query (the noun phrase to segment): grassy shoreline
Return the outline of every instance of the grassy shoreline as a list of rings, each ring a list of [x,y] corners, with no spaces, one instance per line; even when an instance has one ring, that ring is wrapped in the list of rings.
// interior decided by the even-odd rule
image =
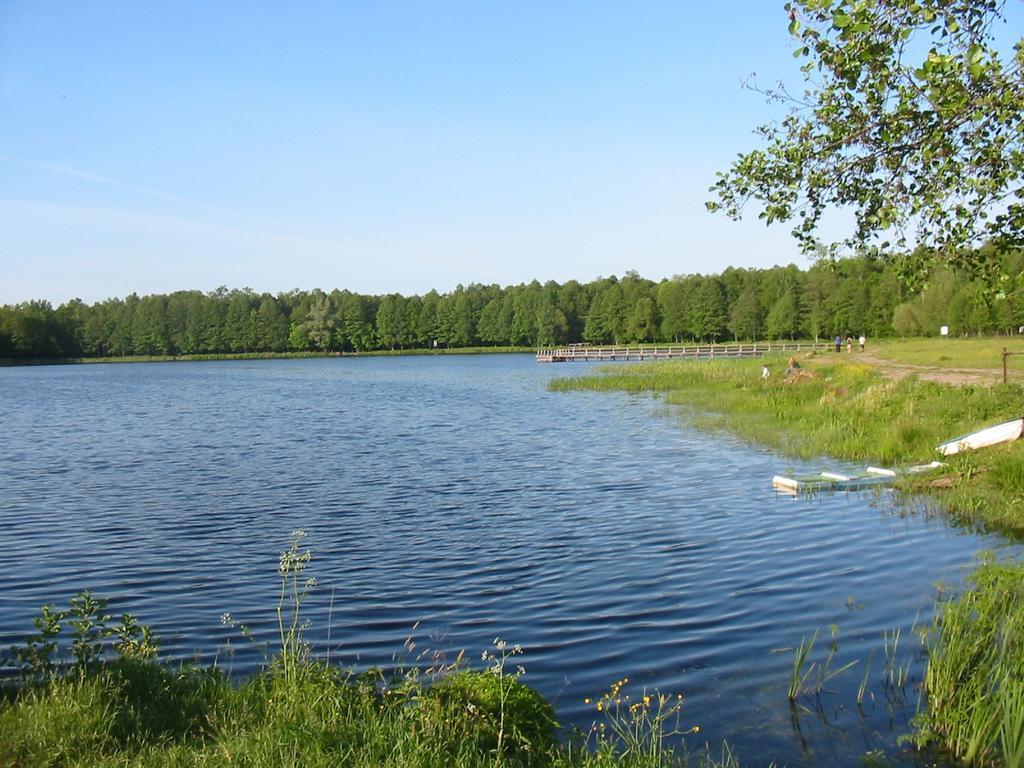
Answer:
[[[721,429],[793,457],[848,460],[884,466],[922,463],[941,458],[934,448],[946,439],[1020,415],[1024,407],[1024,389],[1019,384],[956,387],[908,378],[896,382],[879,376],[872,367],[845,356],[821,355],[801,358],[799,372],[786,376],[786,359],[673,361],[604,367],[589,375],[551,380],[548,387],[555,392],[573,390],[643,392],[659,395],[667,402],[683,407],[697,426],[712,430]],[[926,493],[958,522],[977,524],[1015,538],[1024,537],[1024,440],[1006,445],[947,458],[940,483],[933,476],[907,486],[908,490]],[[761,376],[761,364],[768,364],[771,374],[766,382]]]

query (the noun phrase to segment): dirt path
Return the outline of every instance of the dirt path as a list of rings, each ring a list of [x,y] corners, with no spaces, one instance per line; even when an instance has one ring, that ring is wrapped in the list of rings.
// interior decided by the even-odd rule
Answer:
[[[890,378],[898,380],[910,375],[915,375],[921,380],[961,386],[967,384],[990,386],[1002,381],[1002,371],[995,369],[957,368],[913,364],[888,360],[876,356],[870,351],[853,353],[856,360],[867,363],[878,369],[880,373]],[[1021,375],[1011,371],[1010,380],[1021,380]]]

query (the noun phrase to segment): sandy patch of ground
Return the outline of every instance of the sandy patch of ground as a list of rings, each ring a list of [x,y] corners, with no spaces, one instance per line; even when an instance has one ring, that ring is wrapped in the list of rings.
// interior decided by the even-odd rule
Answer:
[[[862,352],[855,352],[851,354],[855,360],[872,365],[881,373],[890,378],[898,380],[913,374],[922,381],[930,381],[958,386],[969,385],[980,385],[989,386],[1002,382],[1002,370],[996,369],[958,368],[911,364],[883,359],[876,356],[869,349]],[[1020,381],[1024,379],[1020,373],[1010,371],[1010,381]]]

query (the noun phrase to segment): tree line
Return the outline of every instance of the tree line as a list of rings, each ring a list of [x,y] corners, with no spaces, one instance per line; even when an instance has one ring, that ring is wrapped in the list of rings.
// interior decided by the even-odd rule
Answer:
[[[921,290],[910,291],[900,277],[900,261],[865,257],[821,260],[803,271],[794,265],[764,269],[730,268],[719,274],[678,276],[655,283],[633,272],[581,283],[576,280],[506,286],[470,284],[447,293],[363,295],[346,290],[291,291],[274,295],[243,290],[189,291],[108,299],[90,305],[76,299],[55,308],[43,299],[0,307],[0,358],[20,360],[118,356],[296,352],[360,352],[373,350],[481,346],[543,346],[586,341],[594,344],[820,338],[863,333],[871,337],[934,335],[945,324],[953,335],[1013,332],[1024,322],[1024,250],[999,256],[1008,279],[999,290],[949,266],[936,267]]]

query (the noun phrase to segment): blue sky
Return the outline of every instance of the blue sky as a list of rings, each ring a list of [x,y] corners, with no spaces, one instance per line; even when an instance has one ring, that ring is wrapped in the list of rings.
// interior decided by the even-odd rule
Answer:
[[[412,294],[464,284],[581,279],[635,270],[650,278],[744,266],[805,263],[784,227],[768,230],[755,217],[738,224],[704,212],[709,186],[737,152],[757,146],[752,131],[772,110],[739,82],[754,71],[762,82],[800,83],[781,1],[687,2],[258,2],[88,3],[0,0],[0,304],[41,297],[58,302],[228,285],[270,292],[315,287]]]

